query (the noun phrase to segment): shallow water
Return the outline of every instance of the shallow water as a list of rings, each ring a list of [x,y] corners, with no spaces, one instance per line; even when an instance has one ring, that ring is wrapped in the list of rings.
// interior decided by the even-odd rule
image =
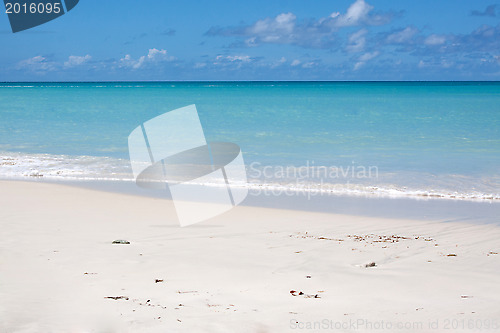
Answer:
[[[65,180],[104,180],[133,181],[128,159],[127,137],[134,128],[155,116],[186,105],[196,104],[207,140],[235,142],[240,146],[246,163],[250,186],[257,189],[282,190],[402,197],[435,197],[496,200],[500,198],[500,83],[472,82],[422,82],[412,83],[390,82],[200,82],[119,82],[113,83],[0,83],[0,178],[27,178],[40,177]]]

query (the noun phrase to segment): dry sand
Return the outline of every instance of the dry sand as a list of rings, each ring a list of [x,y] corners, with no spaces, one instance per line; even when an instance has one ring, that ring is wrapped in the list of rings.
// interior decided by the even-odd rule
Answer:
[[[466,331],[496,332],[500,327],[500,226],[365,217],[239,206],[227,213],[204,223],[182,228],[178,226],[172,204],[166,200],[111,193],[47,183],[2,181],[0,204],[0,332],[245,332],[334,331],[355,332],[384,330],[393,332]],[[128,240],[131,244],[111,244],[118,239]]]

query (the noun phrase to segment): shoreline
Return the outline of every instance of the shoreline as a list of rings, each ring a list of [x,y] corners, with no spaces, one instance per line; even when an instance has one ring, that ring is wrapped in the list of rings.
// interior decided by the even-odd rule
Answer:
[[[257,208],[278,208],[278,209],[360,216],[379,217],[393,219],[401,218],[428,221],[463,221],[475,224],[492,224],[500,226],[500,201],[494,200],[473,200],[424,197],[394,197],[329,193],[320,193],[310,196],[303,192],[298,191],[289,196],[283,193],[276,195],[250,189],[247,198],[239,205]],[[0,179],[0,182],[51,184],[108,193],[144,198],[167,200],[171,200],[169,192],[141,188],[132,181],[84,181],[52,180],[41,178],[28,179],[30,180],[6,179]]]
[[[39,182],[1,182],[0,289],[0,329],[9,332],[66,332],[72,329],[87,332],[103,330],[126,332],[202,331],[283,332],[304,329],[316,322],[350,323],[371,323],[390,322],[395,326],[381,330],[394,332],[445,331],[445,321],[470,320],[483,327],[500,317],[500,288],[498,284],[500,227],[492,224],[478,224],[432,218],[425,220],[293,210],[243,205],[208,221],[183,228],[178,227],[171,201]],[[421,323],[422,329],[397,328],[399,323]],[[368,327],[359,326],[341,329],[345,331],[364,331]],[[118,239],[128,240],[131,244],[111,244]],[[436,329],[428,326],[438,321]],[[488,331],[499,331],[500,327]]]
[[[462,200],[476,202],[500,202],[499,179],[496,174],[474,175],[467,175],[453,173],[436,175],[429,171],[418,173],[407,170],[380,171],[377,166],[374,175],[366,169],[360,176],[354,172],[354,167],[367,168],[363,165],[331,166],[309,164],[298,166],[267,165],[254,161],[247,166],[247,181],[240,184],[250,190],[268,193],[274,196],[278,193],[293,196],[302,194],[308,197],[330,195],[383,198],[408,198],[418,200],[436,199],[441,200]],[[104,156],[80,156],[0,152],[0,180],[28,181],[37,180],[59,183],[95,183],[97,189],[100,183],[109,183],[121,188],[120,183],[135,183],[128,158],[123,158]],[[207,180],[205,185],[217,186]],[[257,163],[262,169],[253,166]]]

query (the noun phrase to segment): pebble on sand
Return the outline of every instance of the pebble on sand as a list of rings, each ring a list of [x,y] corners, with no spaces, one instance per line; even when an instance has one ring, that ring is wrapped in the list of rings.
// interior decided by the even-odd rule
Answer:
[[[130,242],[126,240],[115,240],[111,243],[114,244],[130,244]]]

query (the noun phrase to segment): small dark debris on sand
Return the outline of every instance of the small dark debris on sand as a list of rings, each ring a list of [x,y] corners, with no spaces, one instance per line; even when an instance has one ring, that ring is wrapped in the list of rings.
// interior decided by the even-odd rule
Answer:
[[[129,297],[125,296],[106,296],[108,297],[103,297],[107,299],[119,300],[123,299],[124,300],[129,300]]]
[[[455,257],[458,255],[454,253],[451,253],[446,256],[451,257]]]
[[[126,240],[115,240],[111,243],[114,244],[130,244],[130,242]]]
[[[365,264],[365,268],[374,267],[376,267],[377,266],[375,262],[370,262],[372,263]]]
[[[344,241],[343,239],[331,238],[330,237],[318,236],[309,235],[308,232],[302,233],[300,232],[296,234],[289,235],[289,237],[307,239],[328,240],[331,241],[340,241],[338,242]]]
[[[472,298],[474,296],[465,295],[461,295],[461,298],[464,299],[468,298]]]
[[[179,294],[194,293],[198,293],[198,291],[182,291],[178,290],[177,293]]]
[[[29,174],[29,176],[34,177],[43,177],[43,174],[36,172]]]
[[[155,279],[155,283],[160,283],[164,281],[163,279]]]
[[[397,243],[403,240],[406,240],[417,239],[419,238],[410,237],[395,235],[382,235],[369,234],[365,235],[347,235],[347,238],[349,238],[355,241],[361,242],[363,241],[369,243]]]
[[[291,290],[290,293],[293,296],[304,296],[304,298],[322,298],[318,295],[320,294],[305,294],[305,293],[301,291]]]

